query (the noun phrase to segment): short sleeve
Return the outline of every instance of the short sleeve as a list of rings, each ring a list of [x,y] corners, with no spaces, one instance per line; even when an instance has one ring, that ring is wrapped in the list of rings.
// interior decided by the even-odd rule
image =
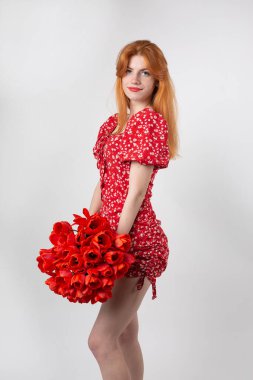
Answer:
[[[156,113],[143,118],[138,118],[132,127],[127,132],[123,150],[121,153],[121,161],[137,161],[144,165],[154,165],[154,168],[162,169],[168,166],[170,157],[168,143],[167,145],[168,137],[168,126],[166,121],[161,114]]]

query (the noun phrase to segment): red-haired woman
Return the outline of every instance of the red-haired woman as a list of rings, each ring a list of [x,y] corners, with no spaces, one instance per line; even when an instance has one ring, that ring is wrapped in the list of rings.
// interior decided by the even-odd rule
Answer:
[[[95,189],[89,211],[91,215],[98,211],[102,216],[107,217],[115,231],[120,234],[129,233],[132,241],[131,251],[135,256],[136,260],[123,278],[116,280],[112,292],[113,296],[102,305],[89,337],[88,344],[99,365],[104,380],[142,380],[144,371],[143,357],[138,339],[138,320],[137,311],[150,285],[152,284],[152,299],[156,298],[156,280],[166,268],[169,254],[168,240],[154,211],[150,202],[152,185],[157,171],[168,166],[169,160],[177,156],[178,140],[176,117],[177,105],[173,83],[168,72],[167,62],[160,48],[155,44],[147,40],[138,40],[126,45],[119,53],[116,66],[116,99],[119,113],[112,115],[101,125],[93,151],[100,174],[100,179]]]

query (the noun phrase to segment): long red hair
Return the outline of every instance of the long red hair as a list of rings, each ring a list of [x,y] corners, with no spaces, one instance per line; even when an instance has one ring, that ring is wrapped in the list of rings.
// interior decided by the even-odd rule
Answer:
[[[127,109],[129,109],[130,103],[123,90],[122,83],[122,77],[125,75],[130,58],[135,55],[140,55],[144,57],[148,69],[158,83],[158,85],[154,90],[152,96],[151,105],[153,109],[161,114],[167,122],[168,126],[168,145],[171,159],[176,158],[176,156],[180,156],[178,153],[179,139],[177,127],[177,123],[178,107],[176,98],[174,85],[170,76],[168,69],[167,62],[160,48],[155,44],[147,40],[138,40],[124,46],[119,52],[116,63],[116,75],[115,92],[118,111],[118,132],[120,133],[127,121]]]

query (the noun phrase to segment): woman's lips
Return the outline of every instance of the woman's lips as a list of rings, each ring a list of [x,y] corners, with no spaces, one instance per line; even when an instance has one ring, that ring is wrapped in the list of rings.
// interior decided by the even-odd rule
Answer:
[[[135,92],[137,92],[141,90],[141,89],[133,87],[128,87],[129,90]]]

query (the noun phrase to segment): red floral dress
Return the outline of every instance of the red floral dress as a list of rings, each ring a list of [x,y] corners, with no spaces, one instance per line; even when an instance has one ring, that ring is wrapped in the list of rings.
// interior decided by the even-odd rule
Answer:
[[[161,114],[156,112],[151,107],[146,107],[129,118],[123,132],[119,134],[111,134],[117,126],[117,114],[112,115],[101,125],[93,151],[94,156],[97,160],[97,167],[100,172],[102,206],[99,213],[108,219],[112,227],[116,232],[122,210],[128,191],[131,161],[137,161],[144,165],[155,165],[145,197],[129,233],[132,240],[132,245],[130,251],[134,253],[136,260],[131,266],[125,276],[130,277],[139,277],[137,284],[137,289],[141,289],[146,275],[152,285],[152,299],[156,299],[156,277],[159,277],[166,268],[169,254],[168,240],[161,226],[161,221],[157,219],[150,200],[152,193],[153,181],[158,170],[168,166],[170,156],[167,143],[168,135],[168,124]]]

